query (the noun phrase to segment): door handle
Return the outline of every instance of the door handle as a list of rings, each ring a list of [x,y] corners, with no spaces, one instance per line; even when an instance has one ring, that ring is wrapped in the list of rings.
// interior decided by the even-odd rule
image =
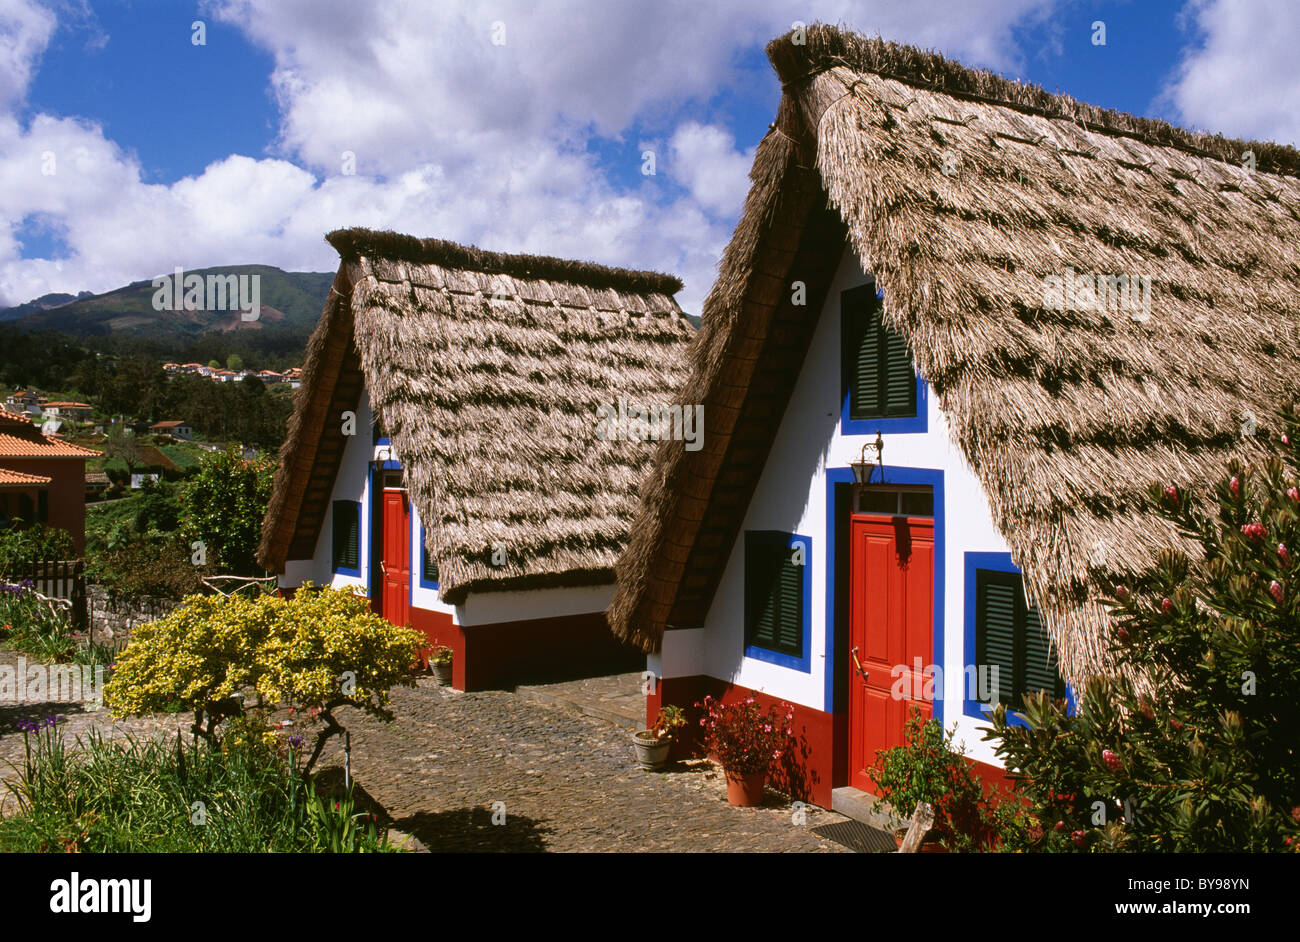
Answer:
[[[869,681],[866,673],[859,661],[857,655],[859,648],[858,646],[854,646],[851,651],[851,655],[857,672],[860,676],[865,684]]]
[[[379,560],[379,567],[383,575],[387,575],[387,572],[385,564],[383,560]]]

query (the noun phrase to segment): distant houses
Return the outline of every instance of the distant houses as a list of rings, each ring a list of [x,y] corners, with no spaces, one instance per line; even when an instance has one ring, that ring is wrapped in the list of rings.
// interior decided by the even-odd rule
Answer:
[[[150,426],[150,431],[156,435],[167,435],[181,440],[188,441],[192,440],[193,434],[193,428],[182,420],[167,420],[157,422]]]
[[[292,388],[297,388],[301,380],[301,368],[292,367],[283,372],[272,370],[255,370],[245,369],[237,371],[219,367],[213,367],[199,363],[163,363],[163,369],[168,376],[183,375],[195,375],[210,379],[216,382],[229,382],[240,381],[254,375],[266,385],[289,382]]]
[[[18,390],[8,396],[6,400],[6,404],[8,411],[16,413],[26,413],[38,416],[42,414],[42,410],[47,401],[46,397],[30,391]]]
[[[69,418],[85,422],[91,418],[94,408],[88,403],[72,401],[48,401],[44,405],[40,413],[46,417]]]

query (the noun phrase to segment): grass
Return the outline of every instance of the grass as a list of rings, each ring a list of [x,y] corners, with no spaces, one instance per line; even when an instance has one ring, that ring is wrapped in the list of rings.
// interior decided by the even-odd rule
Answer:
[[[336,798],[317,795],[314,781],[304,779],[297,769],[297,753],[270,743],[266,728],[253,721],[231,728],[221,747],[165,740],[105,739],[97,733],[68,747],[54,717],[24,729],[26,757],[11,788],[19,810],[0,820],[0,851],[7,852],[345,852],[382,852],[394,850],[372,816],[355,811],[350,793]]]

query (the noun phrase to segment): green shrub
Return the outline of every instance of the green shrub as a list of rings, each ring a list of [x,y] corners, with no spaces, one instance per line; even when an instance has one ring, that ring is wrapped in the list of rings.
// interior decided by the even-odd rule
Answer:
[[[64,530],[38,524],[20,529],[13,525],[0,531],[0,575],[14,575],[33,559],[49,559],[64,560],[74,558],[74,546],[70,534]]]
[[[226,450],[205,455],[196,473],[182,486],[182,532],[186,545],[198,540],[204,544],[208,562],[224,573],[246,575],[263,573],[256,560],[256,553],[261,537],[261,525],[269,503],[274,473],[274,463],[265,459],[244,461],[237,446],[231,446]]]
[[[933,832],[947,846],[956,850],[988,850],[994,847],[1002,824],[997,799],[986,796],[983,785],[963,756],[965,751],[953,742],[956,726],[947,731],[934,719],[924,720],[918,707],[911,707],[904,729],[904,745],[879,751],[876,764],[867,772],[876,785],[878,798],[892,806],[896,826],[906,826],[919,802],[925,802],[934,809]]]
[[[1147,506],[1176,524],[1201,550],[1196,558],[1164,550],[1155,569],[1130,585],[1114,586],[1111,601],[1115,626],[1110,642],[1115,672],[1091,679],[1080,692],[1078,713],[1042,696],[1026,701],[1026,727],[1010,726],[1004,709],[996,710],[989,734],[1037,819],[1033,827],[1017,836],[1029,850],[1155,851],[1300,851],[1300,618],[1300,477],[1292,444],[1297,434],[1296,412],[1284,413],[1285,434],[1259,435],[1277,455],[1254,469],[1233,461],[1200,507],[1175,482],[1152,485]]]
[[[195,566],[187,545],[175,539],[139,539],[116,527],[109,533],[109,548],[91,558],[86,570],[87,579],[124,598],[133,599],[146,596],[178,600],[202,590],[202,578],[212,573],[211,565]]]

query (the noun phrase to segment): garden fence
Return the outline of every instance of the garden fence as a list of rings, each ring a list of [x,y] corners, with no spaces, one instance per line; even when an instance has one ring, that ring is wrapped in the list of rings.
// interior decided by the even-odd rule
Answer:
[[[76,630],[86,630],[88,621],[85,569],[84,560],[31,559],[11,564],[4,575],[7,581],[17,584],[29,579],[37,592],[46,597],[65,600],[70,603],[72,624]]]

